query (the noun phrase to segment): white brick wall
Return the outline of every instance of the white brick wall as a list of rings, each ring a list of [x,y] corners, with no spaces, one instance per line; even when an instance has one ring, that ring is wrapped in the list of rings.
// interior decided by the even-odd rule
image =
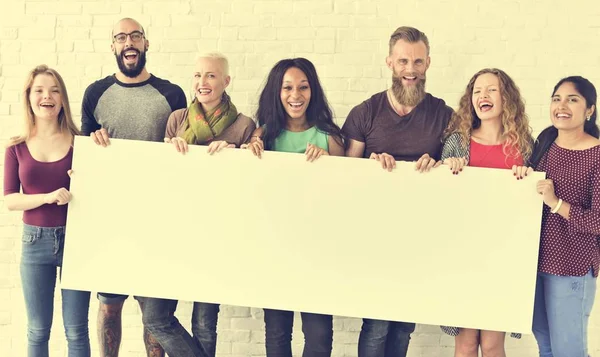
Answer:
[[[428,74],[428,90],[454,107],[469,78],[482,67],[497,66],[507,71],[522,89],[535,132],[548,125],[549,92],[560,77],[571,74],[585,75],[600,89],[600,56],[598,48],[600,9],[595,0],[497,1],[491,2],[415,0],[263,0],[83,1],[40,1],[2,0],[0,15],[0,141],[17,133],[21,125],[20,93],[26,73],[36,64],[45,63],[57,68],[65,77],[77,122],[84,88],[91,82],[116,70],[108,36],[113,23],[124,16],[137,18],[146,27],[150,43],[147,66],[151,72],[179,84],[188,94],[194,55],[197,51],[220,50],[230,57],[233,80],[230,92],[238,108],[246,114],[253,114],[260,88],[271,66],[280,58],[304,55],[315,63],[340,125],[353,106],[389,85],[390,73],[384,65],[389,34],[399,25],[412,25],[427,33],[431,42],[432,65]],[[18,269],[20,250],[20,213],[8,213],[0,196],[0,355],[5,356],[23,356],[25,343],[25,316]],[[220,317],[218,355],[234,357],[264,355],[264,333],[261,309],[223,306]],[[437,326],[417,326],[408,356],[453,356],[453,339],[441,334]],[[144,356],[139,309],[133,300],[127,301],[124,318],[123,356]],[[335,317],[334,356],[356,356],[360,319]],[[52,356],[67,356],[58,295],[51,344]],[[506,339],[509,356],[532,357],[537,355],[535,341],[531,335],[522,340]],[[591,354],[600,353],[600,308],[593,311],[589,332]],[[90,314],[92,346],[97,356],[95,331],[97,300],[93,297]],[[182,303],[177,314],[187,324],[191,313],[191,303]],[[294,343],[295,355],[301,354],[302,334],[297,320]]]

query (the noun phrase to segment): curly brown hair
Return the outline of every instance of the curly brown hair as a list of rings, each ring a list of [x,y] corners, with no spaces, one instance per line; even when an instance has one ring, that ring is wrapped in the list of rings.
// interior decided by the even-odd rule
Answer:
[[[475,81],[481,75],[488,73],[498,76],[503,107],[501,118],[502,124],[502,134],[504,139],[504,153],[508,156],[519,157],[519,153],[525,162],[530,158],[532,151],[533,143],[532,130],[529,124],[529,120],[525,110],[525,105],[519,89],[511,78],[502,70],[495,68],[487,68],[479,71],[471,78],[459,103],[459,108],[453,113],[448,127],[445,132],[446,137],[454,133],[459,133],[465,146],[469,143],[472,130],[480,127],[481,121],[477,116],[474,108],[472,104],[472,95]]]

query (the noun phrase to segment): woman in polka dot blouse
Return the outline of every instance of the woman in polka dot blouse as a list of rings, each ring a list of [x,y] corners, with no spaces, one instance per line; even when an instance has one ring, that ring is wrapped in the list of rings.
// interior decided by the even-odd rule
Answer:
[[[575,76],[560,80],[552,93],[550,112],[552,125],[540,134],[532,155],[531,164],[536,170],[546,172],[548,178],[537,183],[537,192],[543,196],[544,205],[533,323],[533,331],[539,347],[541,357],[587,357],[587,327],[594,300],[600,259],[598,238],[600,234],[600,148],[599,131],[596,121],[596,109],[597,91],[586,78]],[[514,168],[516,179],[523,179],[531,169],[522,166]]]
[[[478,72],[471,78],[459,103],[459,107],[453,115],[447,130],[441,157],[443,164],[448,166],[453,174],[458,174],[465,165],[476,167],[492,168],[510,170],[515,165],[522,166],[532,154],[533,140],[528,118],[525,112],[525,104],[520,92],[514,81],[504,71],[494,68],[487,68]],[[455,357],[477,357],[480,348],[484,356],[506,356],[504,346],[505,332],[441,326],[442,331],[455,337]],[[512,334],[511,337],[520,338],[520,334]]]

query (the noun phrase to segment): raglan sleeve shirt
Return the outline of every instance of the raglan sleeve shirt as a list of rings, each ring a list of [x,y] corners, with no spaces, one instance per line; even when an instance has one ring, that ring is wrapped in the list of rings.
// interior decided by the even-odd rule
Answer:
[[[181,88],[177,85],[171,83],[165,80],[157,80],[151,83],[166,99],[168,103],[171,108],[171,113],[179,109],[183,109],[187,107],[187,100],[185,94]]]
[[[94,113],[95,107],[98,102],[99,96],[98,94],[94,92],[93,84],[86,89],[82,102],[81,130],[82,135],[89,136],[93,132],[97,130],[101,129],[101,127],[96,120]]]
[[[85,136],[89,136],[93,132],[102,128],[95,115],[96,108],[101,97],[108,88],[116,82],[114,76],[109,76],[91,84],[86,88],[82,102],[81,121],[81,133]]]

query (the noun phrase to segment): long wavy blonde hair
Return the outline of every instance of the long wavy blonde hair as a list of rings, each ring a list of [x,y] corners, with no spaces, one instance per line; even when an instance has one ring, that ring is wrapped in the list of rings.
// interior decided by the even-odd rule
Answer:
[[[502,98],[502,104],[503,108],[501,116],[502,128],[502,136],[504,140],[504,146],[503,148],[505,155],[516,157],[521,156],[525,162],[530,158],[532,151],[533,143],[532,130],[529,124],[529,120],[525,110],[525,105],[519,89],[511,78],[502,70],[495,68],[487,68],[479,71],[471,78],[459,103],[459,107],[453,114],[448,127],[445,132],[446,137],[454,133],[459,133],[465,146],[469,143],[472,130],[480,127],[481,121],[477,116],[472,101],[472,97],[475,81],[481,75],[488,73],[494,74],[498,77],[500,86],[499,90]]]
[[[61,96],[61,103],[62,107],[58,117],[59,130],[63,133],[67,131],[73,136],[80,135],[80,131],[73,121],[69,103],[68,95],[65,84],[60,74],[55,70],[45,65],[39,65],[32,69],[28,74],[22,94],[22,101],[24,113],[24,134],[14,137],[9,140],[8,146],[16,145],[25,141],[30,138],[35,129],[35,116],[29,99],[34,79],[39,75],[48,75],[53,77],[55,81]]]

